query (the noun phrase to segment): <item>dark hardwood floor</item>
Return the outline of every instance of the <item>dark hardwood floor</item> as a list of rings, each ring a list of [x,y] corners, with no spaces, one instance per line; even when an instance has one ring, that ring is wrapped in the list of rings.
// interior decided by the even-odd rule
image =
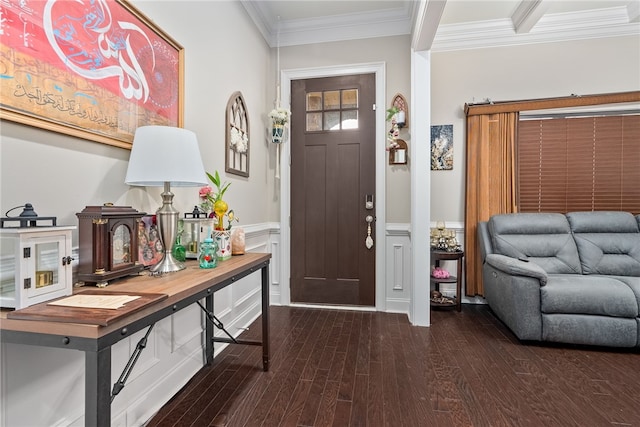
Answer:
[[[430,328],[411,326],[406,315],[383,313],[325,310],[271,306],[271,369],[267,374],[261,370],[261,347],[230,345],[217,357],[213,366],[204,368],[149,422],[149,426],[529,426],[640,426],[640,351],[632,350],[522,343],[484,306],[464,305],[462,311],[434,311]],[[244,335],[248,338],[260,338],[259,318]]]

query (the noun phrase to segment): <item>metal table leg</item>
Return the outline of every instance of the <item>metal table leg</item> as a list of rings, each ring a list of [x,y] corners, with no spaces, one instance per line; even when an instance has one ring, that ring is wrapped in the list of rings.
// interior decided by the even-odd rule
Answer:
[[[109,427],[111,422],[111,392],[110,388],[111,376],[111,347],[109,346],[96,352],[92,351],[85,351],[85,426],[94,427]]]

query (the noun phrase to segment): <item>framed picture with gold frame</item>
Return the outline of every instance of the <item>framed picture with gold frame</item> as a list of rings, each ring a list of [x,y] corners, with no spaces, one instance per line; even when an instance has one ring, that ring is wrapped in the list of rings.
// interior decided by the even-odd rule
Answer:
[[[183,78],[184,48],[125,0],[68,1],[51,0],[32,2],[2,2],[3,33],[0,48],[3,77],[0,81],[0,118],[111,145],[130,149],[136,128],[141,125],[160,125],[181,127],[183,123]]]

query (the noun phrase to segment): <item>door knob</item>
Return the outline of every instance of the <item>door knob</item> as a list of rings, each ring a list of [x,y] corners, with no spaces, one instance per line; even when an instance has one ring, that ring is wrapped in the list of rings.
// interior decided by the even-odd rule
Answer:
[[[373,222],[373,218],[371,215],[367,215],[365,219],[365,220],[368,224],[367,229],[367,236],[365,240],[365,245],[367,249],[371,249],[373,247],[374,243],[373,239],[371,236],[371,223]]]

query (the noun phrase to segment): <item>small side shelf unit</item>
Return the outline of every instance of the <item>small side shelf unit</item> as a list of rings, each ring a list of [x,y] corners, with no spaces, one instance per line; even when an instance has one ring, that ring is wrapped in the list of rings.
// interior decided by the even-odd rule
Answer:
[[[439,290],[439,285],[442,283],[456,283],[456,294],[455,298],[457,311],[461,312],[462,273],[464,252],[462,251],[451,252],[449,251],[431,250],[431,262],[435,267],[439,267],[442,260],[452,260],[457,262],[457,275],[445,279],[441,279],[430,276],[430,284],[434,286],[435,290]],[[445,307],[445,305],[431,302],[431,307]]]

